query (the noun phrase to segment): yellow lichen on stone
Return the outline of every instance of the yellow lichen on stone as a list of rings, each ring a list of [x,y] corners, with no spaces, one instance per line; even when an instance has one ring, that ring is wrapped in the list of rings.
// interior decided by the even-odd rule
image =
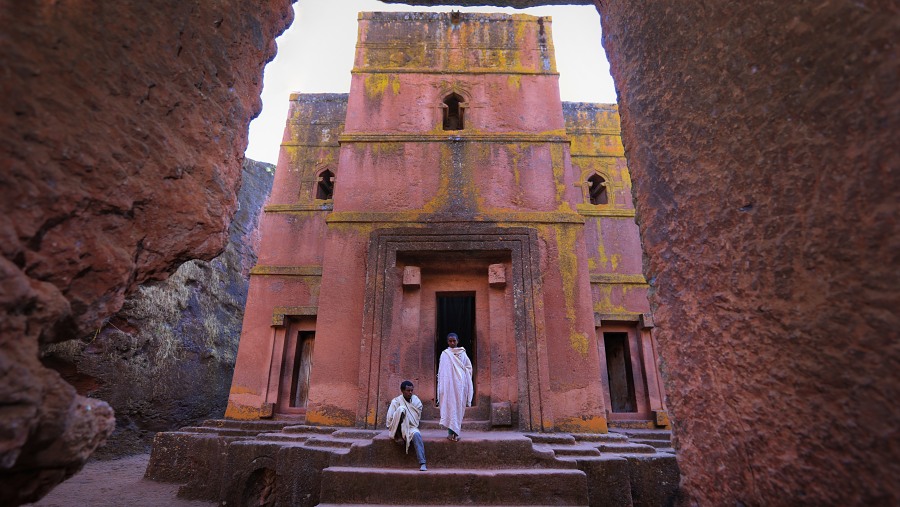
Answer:
[[[570,344],[573,350],[583,358],[587,358],[589,341],[586,336],[577,329],[575,289],[577,285],[578,273],[578,265],[576,251],[576,243],[577,235],[573,227],[564,225],[558,225],[544,229],[551,229],[556,240],[558,263],[565,303],[565,315],[569,326]]]
[[[601,224],[601,220],[594,220],[597,229],[599,241],[598,242],[597,253],[600,264],[600,269],[605,270],[609,262],[605,249],[605,241],[603,237],[603,233]]]
[[[391,74],[378,73],[374,74],[367,74],[364,79],[364,85],[367,98],[374,100],[380,98],[390,86],[392,91],[395,95],[400,93],[400,83],[399,78]]]
[[[595,417],[575,418],[567,418],[556,421],[555,430],[572,433],[608,433],[608,425],[607,421],[604,417],[594,416]]]
[[[336,426],[340,427],[353,426],[355,421],[351,418],[346,416],[330,416],[323,412],[314,410],[307,412],[306,419],[307,424],[323,426]]]
[[[583,333],[578,332],[570,333],[570,344],[573,350],[574,350],[585,359],[588,355],[589,340],[587,336]]]
[[[229,401],[224,416],[226,419],[247,420],[259,419],[260,412],[258,408],[242,405],[238,405]]]

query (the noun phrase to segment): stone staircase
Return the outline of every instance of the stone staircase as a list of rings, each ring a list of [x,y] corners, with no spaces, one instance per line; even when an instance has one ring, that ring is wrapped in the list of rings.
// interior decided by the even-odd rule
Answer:
[[[653,429],[614,428],[613,428],[610,428],[610,431],[620,435],[624,435],[630,442],[643,444],[651,446],[655,448],[660,452],[675,453],[671,441],[671,432],[667,430]]]
[[[478,421],[469,422],[459,442],[447,441],[445,429],[422,429],[429,471],[421,472],[412,449],[408,454],[382,430],[316,427],[276,421],[243,421],[210,420],[198,426],[157,435],[146,474],[149,479],[183,484],[178,493],[182,498],[213,500],[222,505],[369,505],[533,505],[650,506],[670,504],[677,492],[678,474],[673,455],[645,441],[662,442],[660,434],[641,434],[636,441],[624,433],[592,434],[534,433],[479,430]]]

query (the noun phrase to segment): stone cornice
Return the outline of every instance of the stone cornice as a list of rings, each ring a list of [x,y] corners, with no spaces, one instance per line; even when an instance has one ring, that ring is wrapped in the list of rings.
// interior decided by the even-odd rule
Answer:
[[[313,265],[303,266],[283,266],[261,265],[256,265],[251,269],[250,274],[255,275],[282,276],[294,276],[317,277],[322,275],[322,267]]]
[[[521,69],[491,69],[453,70],[447,69],[437,70],[433,68],[367,68],[362,69],[356,68],[350,71],[353,74],[402,74],[406,73],[417,74],[450,75],[464,74],[465,75],[513,75],[558,76],[559,72],[525,70]]]
[[[329,143],[313,143],[295,142],[287,141],[280,144],[281,147],[301,147],[320,148],[324,147],[327,148],[339,148],[339,143],[335,142]]]
[[[603,207],[603,205],[578,204],[576,207],[578,214],[589,217],[622,218],[631,218],[635,217],[635,209],[620,209]]]
[[[604,135],[621,136],[621,129],[611,128],[583,128],[569,129],[567,128],[566,130],[569,135],[587,135],[591,136],[596,135]]]
[[[316,204],[274,204],[263,207],[266,213],[290,213],[299,212],[320,211],[331,212],[333,205],[330,200],[324,203]]]
[[[426,143],[447,142],[474,142],[497,143],[571,143],[564,132],[557,132],[533,134],[529,133],[467,133],[463,131],[457,134],[433,134],[429,133],[417,134],[403,134],[399,133],[389,134],[362,133],[342,134],[339,138],[339,143],[403,143],[422,142]]]
[[[605,273],[601,274],[590,274],[590,282],[593,284],[605,284],[628,285],[640,285],[649,286],[643,274],[628,274]]]
[[[272,326],[283,326],[284,324],[285,316],[313,316],[317,315],[317,306],[278,306],[273,309],[273,317]]]
[[[602,158],[619,159],[624,158],[624,155],[602,154],[595,154],[582,152],[580,153],[572,152],[574,153],[570,153],[570,157],[574,159],[579,158]]]
[[[584,219],[579,215],[574,213],[556,212],[502,212],[486,214],[482,213],[471,215],[457,215],[446,213],[428,213],[409,211],[411,212],[332,212],[325,221],[329,223],[393,223],[416,224],[455,223],[536,223],[559,224],[584,224]]]

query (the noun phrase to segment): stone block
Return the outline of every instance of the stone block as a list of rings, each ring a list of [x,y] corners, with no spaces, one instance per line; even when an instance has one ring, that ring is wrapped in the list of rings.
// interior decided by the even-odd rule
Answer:
[[[512,423],[512,410],[510,402],[491,403],[491,426],[510,426]]]
[[[502,288],[506,286],[506,275],[505,266],[502,264],[490,264],[488,270],[489,286],[495,288]]]
[[[420,267],[414,266],[407,266],[403,268],[403,286],[406,288],[419,288],[421,284],[421,271]]]
[[[654,411],[654,415],[656,420],[656,425],[659,426],[666,426],[666,427],[670,426],[670,422],[669,417],[667,411],[662,410],[658,411]]]

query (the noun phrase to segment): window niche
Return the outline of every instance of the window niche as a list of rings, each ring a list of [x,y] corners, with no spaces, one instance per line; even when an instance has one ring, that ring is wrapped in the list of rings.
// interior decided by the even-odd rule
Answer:
[[[333,199],[335,183],[334,173],[327,169],[322,171],[317,178],[316,193],[316,199],[321,200],[329,200]]]
[[[607,182],[603,177],[596,173],[595,173],[589,177],[587,181],[588,185],[588,198],[591,205],[604,205],[609,203],[609,199],[607,189]]]
[[[463,97],[455,93],[452,93],[443,100],[442,108],[443,112],[443,121],[442,126],[444,131],[450,131],[463,130],[464,126],[464,122],[465,102]]]

